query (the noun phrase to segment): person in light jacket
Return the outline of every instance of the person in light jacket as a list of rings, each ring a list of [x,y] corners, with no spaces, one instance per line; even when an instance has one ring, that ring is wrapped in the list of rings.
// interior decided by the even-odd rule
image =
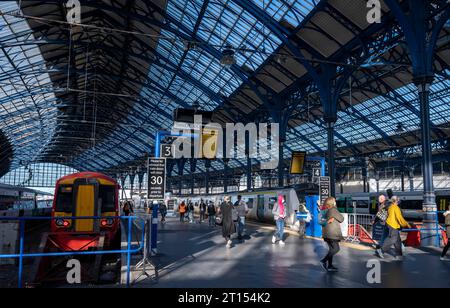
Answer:
[[[447,237],[448,240],[447,243],[442,252],[440,260],[444,261],[445,259],[445,257],[450,247],[450,206],[449,206],[447,211],[443,214],[445,218],[445,222]]]
[[[323,268],[327,271],[337,271],[337,268],[333,266],[333,260],[334,256],[338,253],[340,249],[339,242],[344,239],[342,235],[340,224],[344,221],[344,217],[338,210],[336,206],[336,199],[332,197],[328,197],[324,203],[324,207],[327,209],[325,217],[326,221],[326,225],[322,227],[322,234],[324,241],[328,244],[329,250],[326,256],[320,261]]]
[[[284,231],[285,219],[287,215],[286,210],[287,210],[286,203],[284,199],[283,195],[279,194],[278,197],[278,202],[274,204],[274,206],[272,212],[274,216],[274,219],[276,223],[276,231],[272,238],[272,243],[275,244],[277,240],[277,237],[280,241],[279,244],[284,245],[285,243],[283,239],[284,233]]]

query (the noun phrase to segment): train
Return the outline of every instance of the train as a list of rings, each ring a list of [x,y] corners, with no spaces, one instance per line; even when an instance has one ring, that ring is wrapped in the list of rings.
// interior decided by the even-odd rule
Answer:
[[[305,204],[305,196],[318,194],[318,187],[312,187],[311,183],[309,187],[292,187],[281,189],[273,189],[248,192],[236,192],[202,195],[188,196],[175,196],[170,198],[169,202],[175,203],[175,211],[177,211],[177,207],[181,200],[189,200],[195,203],[199,204],[201,199],[207,202],[211,200],[217,205],[222,201],[225,195],[230,195],[233,203],[237,200],[237,195],[242,195],[242,199],[246,201],[250,210],[246,218],[254,221],[270,223],[274,223],[273,216],[271,211],[279,193],[284,194],[288,207],[288,217],[286,221],[287,225],[294,228],[296,220],[295,213],[298,209],[300,204]],[[338,210],[343,213],[353,213],[355,209],[357,214],[368,214],[375,215],[378,207],[378,196],[382,193],[371,192],[365,193],[337,194],[336,198]],[[398,196],[400,200],[400,204],[404,217],[410,221],[421,221],[423,214],[422,208],[423,200],[423,192],[419,191],[411,192],[394,192],[394,195]],[[438,211],[443,211],[447,210],[450,203],[450,190],[436,190],[436,202]],[[442,214],[438,214],[439,222],[443,221]],[[195,206],[195,213],[199,213],[199,208]]]
[[[311,184],[278,189],[258,190],[247,192],[235,192],[215,194],[188,196],[175,196],[176,201],[175,212],[181,200],[188,201],[199,204],[202,199],[206,202],[212,201],[215,205],[219,205],[223,200],[225,195],[230,196],[233,204],[237,201],[237,196],[241,195],[243,200],[246,202],[249,209],[246,219],[259,222],[274,224],[274,216],[272,213],[273,206],[277,201],[278,194],[283,194],[287,206],[286,215],[286,226],[295,229],[298,227],[296,223],[297,222],[296,213],[299,210],[300,204],[306,205],[305,198],[307,196],[318,195],[318,187],[311,187],[316,185]],[[194,208],[194,213],[198,214],[199,210],[198,206]]]
[[[58,252],[74,252],[112,250],[120,249],[120,221],[118,217],[120,213],[118,196],[120,187],[115,180],[103,174],[94,172],[81,172],[62,177],[56,181],[50,224],[50,232],[43,234],[39,248],[39,253]],[[66,269],[65,264],[66,257],[52,257],[46,256],[35,259],[32,275],[33,279],[33,285],[65,280]],[[97,255],[81,255],[77,256],[83,267],[89,268],[82,276],[83,282],[99,282],[101,278],[101,272],[109,262],[120,265],[118,255]],[[118,270],[113,268],[116,276]]]
[[[0,184],[0,216],[23,216],[28,217],[35,216],[50,216],[52,207],[53,199],[52,194],[28,188],[4,184]]]
[[[56,182],[52,214],[51,231],[60,234],[69,234],[78,236],[82,234],[88,236],[92,235],[96,236],[101,233],[105,235],[105,240],[107,245],[113,241],[118,235],[120,227],[120,219],[108,217],[116,217],[120,215],[118,196],[119,186],[116,180],[100,173],[90,172],[82,172],[65,176],[61,178]],[[102,217],[102,219],[69,219],[64,217]]]
[[[365,214],[377,214],[378,196],[383,193],[372,192],[368,193],[338,194],[336,195],[338,209],[342,212],[347,213],[353,213],[356,209],[356,213]],[[405,218],[412,221],[417,221],[422,219],[423,211],[422,212],[423,198],[423,192],[419,191],[410,191],[408,192],[394,192],[394,195],[398,196],[400,200],[400,206]],[[443,211],[447,210],[450,203],[450,190],[436,190],[436,202],[438,211]]]

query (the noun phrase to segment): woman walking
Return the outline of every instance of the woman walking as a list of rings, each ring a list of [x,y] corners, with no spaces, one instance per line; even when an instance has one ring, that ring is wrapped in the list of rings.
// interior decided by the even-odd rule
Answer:
[[[235,233],[236,229],[235,224],[233,220],[233,203],[232,205],[230,196],[225,196],[224,201],[221,205],[218,210],[218,213],[222,215],[222,234],[226,241],[226,247],[229,248],[231,247],[232,243],[231,239],[231,235]]]
[[[274,216],[274,219],[276,223],[276,231],[272,238],[272,243],[275,244],[278,237],[280,245],[284,245],[285,243],[283,239],[284,233],[284,229],[286,213],[286,204],[284,198],[280,193],[278,196],[278,202],[274,204],[274,206],[272,212]]]
[[[344,222],[344,218],[341,214],[336,207],[336,201],[334,197],[330,197],[325,200],[324,205],[327,211],[325,215],[326,223],[322,230],[323,236],[324,241],[328,244],[329,250],[326,256],[320,261],[323,268],[327,271],[331,271],[336,272],[337,268],[333,266],[333,257],[340,251],[339,242],[344,239],[341,232],[340,223]]]

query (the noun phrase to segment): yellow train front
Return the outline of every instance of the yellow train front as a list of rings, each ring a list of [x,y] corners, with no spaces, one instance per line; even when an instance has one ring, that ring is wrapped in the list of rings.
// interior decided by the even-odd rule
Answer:
[[[65,176],[57,181],[55,189],[55,194],[52,212],[51,230],[54,238],[59,249],[66,251],[74,250],[77,251],[87,250],[97,246],[101,236],[102,237],[103,247],[108,247],[114,244],[120,235],[119,233],[120,225],[119,219],[112,217],[119,216],[118,194],[119,186],[115,180],[103,174],[91,172],[83,172]],[[69,217],[102,217],[99,219],[72,219]]]

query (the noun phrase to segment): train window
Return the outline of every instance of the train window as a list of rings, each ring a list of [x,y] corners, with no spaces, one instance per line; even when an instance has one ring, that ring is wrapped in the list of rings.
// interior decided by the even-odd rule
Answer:
[[[439,211],[447,211],[450,204],[450,197],[446,196],[440,196],[436,197],[436,203]]]
[[[115,186],[107,185],[100,185],[99,188],[99,196],[98,194],[99,201],[99,205],[101,205],[101,212],[113,212],[116,210],[115,207],[115,196],[116,198],[115,190]]]
[[[269,210],[273,210],[274,205],[277,201],[277,198],[275,197],[270,197],[268,202]]]
[[[249,198],[247,201],[247,206],[250,210],[251,209],[253,208],[253,204],[254,200],[253,198]]]
[[[55,211],[60,212],[72,212],[72,207],[73,195],[72,186],[59,186],[57,196],[56,202]]]
[[[356,203],[356,207],[359,208],[363,208],[367,209],[369,205],[369,202],[366,200],[355,200]]]
[[[337,202],[336,200],[337,208],[347,209],[346,208],[346,198],[338,198]]]
[[[401,209],[410,210],[422,210],[423,206],[423,200],[401,200],[399,205]]]

